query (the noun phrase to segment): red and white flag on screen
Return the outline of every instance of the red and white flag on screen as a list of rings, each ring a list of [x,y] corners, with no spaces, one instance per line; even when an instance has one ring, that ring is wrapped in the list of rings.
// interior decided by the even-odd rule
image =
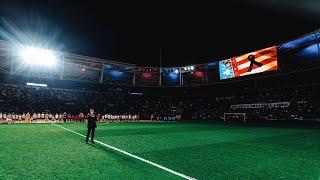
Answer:
[[[235,57],[231,59],[233,68],[234,74],[235,77],[242,76],[259,73],[267,71],[277,70],[278,69],[277,56],[277,50],[276,46],[272,46],[274,47],[271,47],[260,50]]]

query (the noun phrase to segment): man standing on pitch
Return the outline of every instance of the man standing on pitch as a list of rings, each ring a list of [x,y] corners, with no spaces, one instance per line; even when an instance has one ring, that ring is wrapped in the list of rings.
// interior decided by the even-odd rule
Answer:
[[[87,144],[89,139],[90,133],[91,131],[91,141],[94,145],[95,144],[94,139],[94,135],[95,129],[97,126],[96,124],[97,118],[94,112],[94,109],[90,109],[90,111],[88,119],[87,127],[88,129],[86,138],[86,142]]]

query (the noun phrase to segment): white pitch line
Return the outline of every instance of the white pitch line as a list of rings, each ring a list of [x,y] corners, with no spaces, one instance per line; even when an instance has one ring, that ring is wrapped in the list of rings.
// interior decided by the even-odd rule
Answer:
[[[97,140],[95,140],[95,142],[102,145],[119,152],[144,162],[156,167],[173,174],[183,178],[185,179],[192,180],[196,180],[196,178],[191,177],[175,171],[173,170],[158,164],[140,157],[139,157],[135,155],[117,148],[110,145],[109,145]],[[86,136],[74,131],[59,125],[55,124],[52,123],[52,124],[68,131],[83,137],[87,137]]]

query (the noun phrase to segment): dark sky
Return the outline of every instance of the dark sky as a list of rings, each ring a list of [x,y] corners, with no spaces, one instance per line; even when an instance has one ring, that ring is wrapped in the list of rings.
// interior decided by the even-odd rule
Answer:
[[[35,44],[39,43],[50,48],[56,49],[79,54],[148,66],[157,66],[159,62],[159,48],[162,47],[162,62],[164,66],[171,66],[204,63],[227,58],[244,53],[274,45],[310,32],[319,28],[320,16],[318,10],[320,6],[319,1],[307,0],[298,0],[294,1],[284,0],[279,1],[265,0],[211,1],[211,3],[200,3],[183,1],[174,3],[169,3],[152,1],[141,3],[134,1],[115,4],[107,1],[87,1],[83,3],[79,1],[53,1],[49,2],[39,1],[14,1],[2,1],[0,5],[1,27],[1,39]]]

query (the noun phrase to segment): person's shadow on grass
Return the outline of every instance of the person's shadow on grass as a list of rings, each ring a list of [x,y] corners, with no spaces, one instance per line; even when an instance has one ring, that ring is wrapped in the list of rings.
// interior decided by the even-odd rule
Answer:
[[[96,142],[96,144],[93,144],[89,143],[85,145],[88,145],[97,149],[103,151],[109,155],[110,156],[112,156],[116,158],[119,158],[129,163],[135,164],[137,163],[135,159],[133,158],[116,151],[102,145]]]

